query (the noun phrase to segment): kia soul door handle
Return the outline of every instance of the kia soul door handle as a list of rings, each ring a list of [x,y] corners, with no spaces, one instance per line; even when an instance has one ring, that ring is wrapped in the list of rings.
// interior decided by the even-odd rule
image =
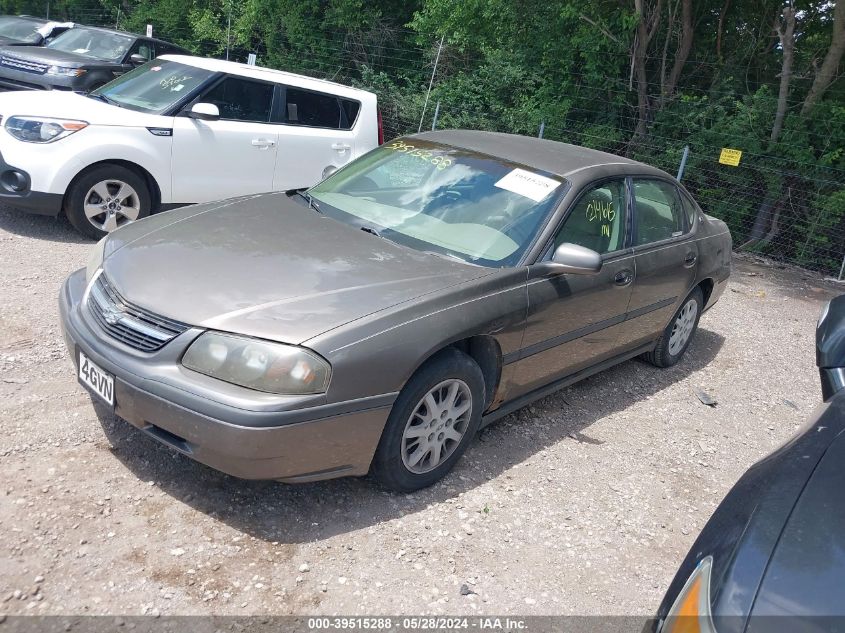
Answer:
[[[344,152],[352,148],[351,147],[350,145],[345,143],[334,143],[331,147],[335,150],[342,152]]]
[[[633,280],[634,276],[632,270],[625,269],[617,272],[614,278],[614,283],[619,286],[626,286],[630,284]]]
[[[692,252],[688,252],[684,260],[685,265],[690,266],[694,264],[697,260],[697,255]]]
[[[275,146],[275,142],[274,140],[258,138],[259,139],[252,139],[251,143],[253,147],[263,148],[267,148]]]

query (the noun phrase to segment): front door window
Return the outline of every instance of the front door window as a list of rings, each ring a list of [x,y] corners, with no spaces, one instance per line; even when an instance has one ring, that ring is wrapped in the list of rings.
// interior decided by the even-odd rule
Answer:
[[[609,253],[623,248],[625,236],[625,180],[612,180],[594,187],[580,197],[570,212],[555,239],[555,248],[563,243],[570,243],[586,247],[601,254]]]

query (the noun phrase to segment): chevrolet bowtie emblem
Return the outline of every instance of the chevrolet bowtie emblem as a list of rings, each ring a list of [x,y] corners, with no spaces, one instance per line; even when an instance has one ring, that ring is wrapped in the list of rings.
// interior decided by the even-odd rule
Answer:
[[[114,325],[118,324],[121,320],[123,316],[123,312],[115,308],[111,307],[106,307],[103,311],[103,317],[106,322],[110,325]]]

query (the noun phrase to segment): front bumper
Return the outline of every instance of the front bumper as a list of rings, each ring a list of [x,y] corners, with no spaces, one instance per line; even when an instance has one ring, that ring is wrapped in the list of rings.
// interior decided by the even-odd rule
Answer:
[[[114,376],[115,414],[155,439],[200,462],[233,476],[249,479],[274,479],[292,482],[313,481],[341,476],[366,475],[396,394],[389,394],[347,402],[286,410],[267,410],[266,406],[257,406],[252,410],[213,401],[191,392],[189,383],[183,388],[157,380],[162,367],[150,361],[147,375],[127,371],[120,359],[125,358],[136,368],[144,354],[124,352],[118,343],[100,334],[84,315],[85,270],[79,270],[67,278],[60,293],[60,315],[65,342],[76,366],[78,362],[78,350],[82,350],[91,360]],[[164,348],[176,343],[176,338]]]
[[[0,89],[13,90],[59,90],[72,91],[77,89],[80,84],[78,77],[71,77],[24,71],[5,67],[0,67]]]
[[[57,216],[62,208],[63,198],[61,194],[36,191],[31,190],[31,178],[30,173],[16,166],[8,164],[0,153],[0,202],[35,214]]]

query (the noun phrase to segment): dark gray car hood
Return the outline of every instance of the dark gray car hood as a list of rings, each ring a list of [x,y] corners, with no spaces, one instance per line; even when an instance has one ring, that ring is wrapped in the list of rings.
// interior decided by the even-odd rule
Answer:
[[[18,46],[7,46],[0,49],[0,53],[29,61],[70,68],[75,68],[85,66],[120,66],[119,62],[101,60],[77,54],[39,46],[24,47]]]
[[[106,246],[105,274],[126,300],[152,311],[189,324],[297,344],[340,325],[414,298],[493,273],[492,269],[478,267],[408,249],[322,215],[279,192],[190,207],[153,216],[113,233]]]
[[[845,616],[845,512],[845,432],[841,432],[830,446],[813,473],[790,515],[767,567],[755,601],[752,616]]]

